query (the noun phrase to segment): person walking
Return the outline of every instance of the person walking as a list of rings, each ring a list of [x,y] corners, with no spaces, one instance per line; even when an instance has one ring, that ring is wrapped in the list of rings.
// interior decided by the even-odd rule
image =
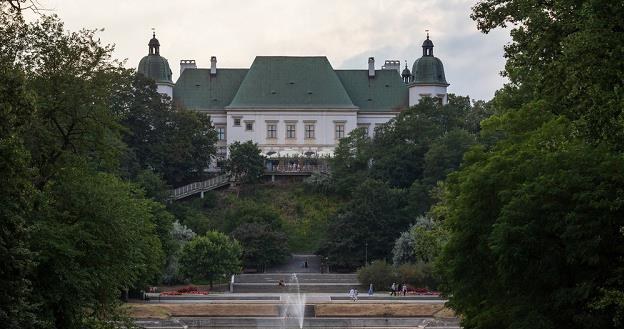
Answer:
[[[355,292],[354,288],[351,288],[349,292],[349,296],[351,300],[352,299],[354,302],[355,300]]]
[[[354,291],[354,301],[358,301],[358,292],[357,287]]]
[[[391,296],[396,296],[396,283],[393,282],[391,286]]]
[[[403,282],[402,288],[403,296],[406,296],[407,290],[407,285],[404,283]]]
[[[369,296],[372,296],[374,292],[373,288],[373,284],[371,283],[370,282],[368,293]]]

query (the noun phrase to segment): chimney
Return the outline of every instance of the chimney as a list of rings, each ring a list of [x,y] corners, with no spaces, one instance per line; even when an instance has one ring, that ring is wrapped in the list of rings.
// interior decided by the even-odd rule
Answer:
[[[217,66],[216,68],[217,60],[216,56],[212,56],[211,59],[211,63],[210,74],[212,75],[216,75],[217,71]]]
[[[374,57],[369,57],[368,62],[368,74],[369,78],[374,78],[375,76],[375,70]]]
[[[184,70],[189,69],[195,69],[197,68],[195,60],[181,60],[180,63],[180,76]]]

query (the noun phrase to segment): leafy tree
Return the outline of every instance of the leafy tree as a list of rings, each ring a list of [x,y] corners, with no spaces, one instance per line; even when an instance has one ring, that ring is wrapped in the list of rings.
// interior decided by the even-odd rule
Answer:
[[[403,211],[406,205],[405,191],[391,188],[386,184],[375,180],[368,179],[355,189],[349,202],[340,208],[334,218],[330,220],[327,241],[319,252],[328,258],[331,265],[346,269],[352,269],[364,264],[367,251],[369,259],[386,259],[391,251],[394,241],[401,231],[405,230],[409,223],[409,218]]]
[[[620,59],[624,57],[624,24],[624,9],[619,1],[597,0],[557,0],[536,2],[529,0],[481,0],[473,8],[472,18],[476,20],[478,28],[485,33],[500,27],[511,27],[512,44],[505,46],[506,64],[504,74],[511,82],[505,89],[508,105],[500,108],[517,109],[528,101],[541,100],[543,109],[553,113],[566,115],[589,141],[605,141],[622,151],[624,147],[624,92],[624,64]]]
[[[229,159],[227,160],[226,167],[234,179],[241,184],[251,184],[259,182],[264,172],[264,158],[261,154],[261,151],[256,144],[251,141],[243,142],[235,142],[229,146]]]
[[[35,190],[30,181],[31,176],[28,166],[30,160],[29,155],[20,138],[20,134],[33,109],[33,99],[25,89],[23,74],[0,54],[0,187],[0,255],[2,262],[0,268],[0,321],[6,329],[30,328],[35,323],[34,308],[31,292],[31,283],[28,279],[34,266],[31,253],[27,242],[28,234],[25,220],[29,217],[35,195]]]
[[[128,145],[128,153],[124,157],[125,161],[123,165],[128,176],[134,177],[142,170],[149,169],[162,176],[169,185],[177,185],[198,180],[204,177],[204,172],[216,151],[215,146],[217,136],[208,116],[193,111],[185,110],[157,92],[155,82],[139,74],[128,73],[124,77],[125,93],[119,93],[113,105],[113,110],[121,119],[121,124],[126,128],[123,137],[124,142]]]
[[[421,216],[416,219],[416,222],[396,240],[393,249],[393,262],[395,266],[405,263],[414,262],[429,263],[435,260],[440,253],[444,244],[447,239],[447,233],[440,224],[427,217]]]
[[[370,139],[366,134],[364,129],[354,129],[347,137],[340,139],[339,143],[334,152],[334,157],[330,159],[330,163],[332,170],[331,176],[335,188],[324,188],[328,190],[335,190],[339,193],[345,195],[350,193],[352,189],[366,178],[370,163],[371,158],[370,149]]]
[[[32,225],[31,245],[36,255],[37,268],[33,280],[34,289],[42,302],[39,311],[43,320],[50,321],[58,328],[78,328],[82,322],[90,318],[105,321],[111,318],[121,289],[146,284],[160,272],[162,265],[162,254],[161,245],[155,230],[154,213],[159,207],[153,202],[141,197],[140,191],[109,174],[96,173],[78,167],[63,169],[43,192],[43,205],[36,211]]]
[[[458,169],[462,160],[464,154],[470,147],[476,143],[475,138],[470,134],[464,130],[460,129],[453,129],[431,143],[429,149],[425,155],[425,159],[423,175],[423,182],[430,186],[434,186],[439,181],[445,179],[448,174]]]
[[[289,256],[288,239],[284,232],[278,230],[272,229],[269,225],[261,223],[249,222],[251,223],[244,223],[237,227],[231,234],[235,239],[241,243],[243,250],[243,262],[246,267],[255,267],[259,270],[263,271],[268,266],[278,264],[282,262]]]
[[[170,233],[173,247],[173,252],[167,255],[165,269],[162,276],[162,280],[164,283],[171,284],[180,282],[184,279],[180,277],[179,261],[180,255],[183,247],[187,242],[192,240],[197,234],[187,227],[179,223],[179,221],[175,221],[172,226]]]
[[[624,237],[621,233],[624,215],[624,209],[621,205],[624,161],[620,154],[611,154],[604,145],[595,147],[578,138],[572,123],[561,117],[546,115],[541,117],[551,119],[537,123],[534,109],[529,107],[494,119],[485,126],[496,131],[505,126],[536,127],[512,133],[488,151],[482,147],[474,148],[466,157],[468,162],[464,168],[450,175],[447,181],[446,222],[451,234],[440,260],[440,267],[444,275],[444,290],[449,293],[450,305],[462,315],[462,324],[467,328],[527,328],[537,326],[544,328],[586,328],[588,323],[600,328],[615,328],[621,325],[621,305],[609,300],[609,292],[621,291],[623,281]],[[607,301],[600,308],[595,306],[602,301]]]
[[[437,289],[439,282],[439,277],[437,276],[433,263],[427,263],[419,262],[417,263],[409,263],[403,264],[397,267],[396,268],[397,275],[401,283],[406,283],[419,288],[425,288],[433,290]]]
[[[205,279],[209,280],[211,289],[215,279],[222,278],[240,271],[241,267],[241,262],[242,250],[239,243],[235,240],[220,232],[212,231],[203,236],[198,236],[185,245],[184,245],[180,259],[181,270],[184,275],[193,279]]]

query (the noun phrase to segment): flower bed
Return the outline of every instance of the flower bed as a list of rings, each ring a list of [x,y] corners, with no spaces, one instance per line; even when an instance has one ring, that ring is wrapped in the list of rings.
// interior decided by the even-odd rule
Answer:
[[[209,294],[209,291],[199,290],[197,287],[193,286],[187,286],[174,291],[166,291],[161,293],[161,295],[166,296],[188,295],[205,295]]]

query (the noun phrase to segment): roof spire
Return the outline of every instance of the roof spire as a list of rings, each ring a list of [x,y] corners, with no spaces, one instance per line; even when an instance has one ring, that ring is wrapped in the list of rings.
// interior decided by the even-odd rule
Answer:
[[[156,29],[152,28],[153,36],[151,40],[150,40],[148,44],[149,50],[149,55],[159,55],[159,49],[160,45],[158,40],[156,39],[155,34],[155,30]]]
[[[433,56],[433,47],[434,47],[433,43],[429,38],[429,30],[427,29],[425,30],[426,34],[426,39],[423,43],[422,47],[423,49],[423,56]]]

